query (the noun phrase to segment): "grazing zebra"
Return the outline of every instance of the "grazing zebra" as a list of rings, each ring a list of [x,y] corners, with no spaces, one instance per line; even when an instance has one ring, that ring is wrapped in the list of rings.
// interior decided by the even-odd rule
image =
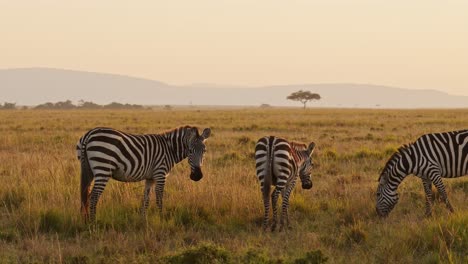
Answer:
[[[96,128],[89,131],[77,142],[77,155],[81,163],[81,210],[86,220],[95,221],[96,205],[100,196],[110,178],[124,182],[135,182],[145,180],[144,197],[140,213],[145,214],[149,203],[149,195],[152,187],[155,186],[156,202],[161,213],[162,207],[163,193],[166,177],[174,165],[188,157],[188,161],[191,168],[190,178],[194,181],[199,181],[203,176],[201,169],[205,148],[204,141],[210,136],[211,130],[207,127],[200,135],[196,127],[185,126],[160,134],[135,135],[126,133],[110,128]],[[90,193],[91,184],[94,179],[94,185]]]
[[[282,138],[271,136],[258,139],[255,149],[256,169],[257,176],[260,182],[265,210],[263,225],[263,229],[266,230],[268,226],[270,206],[270,189],[272,184],[276,186],[271,195],[271,199],[273,210],[273,217],[271,231],[276,230],[277,212],[277,203],[280,192],[282,196],[282,212],[280,220],[280,232],[284,227],[284,220],[289,228],[288,210],[289,204],[289,197],[295,185],[298,173],[302,182],[302,189],[308,189],[312,188],[311,174],[312,168],[312,161],[311,156],[315,147],[315,143],[310,143],[308,147],[305,144],[290,142]]]
[[[379,178],[379,184],[377,190],[377,199],[376,210],[378,215],[383,217],[387,216],[394,207],[398,201],[398,195],[397,190],[398,186],[407,175],[413,174],[421,178],[424,187],[426,199],[426,215],[430,216],[432,212],[433,195],[432,190],[432,184],[435,185],[441,197],[450,211],[453,212],[453,208],[449,201],[442,178],[454,178],[464,176],[468,174],[468,130],[457,131],[442,133],[426,134],[420,137],[413,143],[400,147],[397,152],[393,154],[386,164]]]

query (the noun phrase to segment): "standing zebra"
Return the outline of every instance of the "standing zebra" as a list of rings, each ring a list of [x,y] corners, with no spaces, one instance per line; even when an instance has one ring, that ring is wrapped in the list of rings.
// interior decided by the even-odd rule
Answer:
[[[400,147],[397,152],[393,154],[386,164],[379,178],[379,184],[377,190],[377,199],[376,210],[378,215],[383,217],[387,216],[394,207],[398,201],[398,195],[397,190],[398,186],[407,175],[413,174],[421,178],[424,187],[426,199],[426,215],[430,217],[432,210],[432,184],[434,184],[449,210],[453,213],[453,208],[449,201],[442,179],[443,178],[452,178],[464,176],[468,174],[468,130],[457,131],[442,133],[426,134],[420,137],[413,143]]]
[[[145,180],[144,197],[140,213],[145,214],[149,203],[149,195],[152,187],[155,186],[156,202],[160,212],[162,209],[163,193],[166,177],[174,165],[188,157],[188,161],[191,168],[190,178],[194,181],[199,181],[203,176],[201,169],[205,148],[204,141],[210,136],[211,130],[207,127],[200,135],[196,127],[185,126],[160,134],[135,135],[126,133],[110,128],[96,128],[89,131],[80,139],[76,147],[78,158],[81,162],[81,210],[86,220],[95,221],[96,205],[100,196],[110,178],[124,182],[135,182]],[[94,179],[94,185],[90,193],[91,184]]]
[[[263,229],[266,230],[268,226],[270,206],[270,189],[272,184],[276,186],[271,195],[271,199],[273,210],[273,217],[271,229],[273,232],[276,228],[277,214],[277,203],[280,192],[282,196],[282,212],[280,220],[280,232],[284,227],[284,220],[289,227],[288,209],[289,205],[289,197],[295,185],[298,173],[302,183],[302,189],[308,189],[312,188],[311,174],[312,168],[312,161],[311,156],[315,147],[315,143],[310,143],[308,147],[304,144],[291,142],[279,137],[270,136],[259,139],[255,148],[256,170],[257,176],[260,182],[265,210],[263,224]]]

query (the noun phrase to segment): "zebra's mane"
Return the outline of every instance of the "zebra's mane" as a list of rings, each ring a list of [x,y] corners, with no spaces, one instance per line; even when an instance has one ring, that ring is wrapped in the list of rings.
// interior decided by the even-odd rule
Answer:
[[[193,126],[185,125],[187,126],[183,126],[169,130],[166,131],[161,134],[168,135],[169,135],[181,130],[188,131],[192,130],[196,131],[196,136],[199,137],[200,135],[197,127]]]
[[[391,169],[393,168],[393,167],[396,163],[403,155],[409,151],[409,148],[411,144],[404,144],[397,149],[388,160],[385,165],[379,177],[378,181],[380,182],[382,175],[386,175],[384,176],[388,178],[385,179],[388,180],[389,174],[385,172],[387,172]]]
[[[289,143],[291,147],[292,148],[297,151],[303,151],[307,149],[307,146],[305,144],[297,142],[289,142]]]

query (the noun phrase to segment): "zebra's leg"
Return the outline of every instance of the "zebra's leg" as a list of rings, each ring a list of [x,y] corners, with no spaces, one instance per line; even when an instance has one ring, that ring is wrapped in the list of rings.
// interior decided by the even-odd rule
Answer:
[[[265,194],[267,195],[263,195],[264,209],[263,227],[263,229],[265,232],[268,226],[269,219],[270,205],[270,194]],[[266,190],[263,190],[264,189],[262,185],[262,195]]]
[[[98,175],[95,177],[95,181],[90,197],[90,222],[94,222],[96,218],[96,207],[100,196],[104,190],[108,181],[109,181],[110,177],[111,176],[105,175]]]
[[[431,216],[432,212],[433,196],[432,187],[432,183],[429,179],[425,178],[422,179],[422,180],[424,188],[426,201],[426,209],[425,214],[427,217]]]
[[[144,216],[146,215],[146,211],[149,205],[151,188],[154,186],[155,182],[153,179],[147,179],[145,183],[144,196],[142,203],[142,206],[140,210],[141,215]]]
[[[280,221],[280,230],[281,232],[284,228],[284,223],[286,220],[286,228],[289,228],[289,217],[288,213],[289,203],[289,198],[291,193],[295,186],[297,177],[295,177],[290,183],[287,187],[282,193],[282,213]]]
[[[433,183],[436,187],[441,197],[445,203],[447,208],[449,209],[453,214],[454,210],[449,200],[446,192],[445,187],[440,176],[435,176],[432,181]]]
[[[163,202],[163,197],[165,182],[166,178],[165,175],[163,175],[158,177],[157,176],[155,189],[156,199],[156,203],[159,210],[159,213],[162,214]]]
[[[277,203],[279,196],[280,192],[281,194],[281,190],[278,185],[274,190],[271,195],[272,203],[273,214],[272,221],[271,230],[272,232],[275,231],[277,222]]]

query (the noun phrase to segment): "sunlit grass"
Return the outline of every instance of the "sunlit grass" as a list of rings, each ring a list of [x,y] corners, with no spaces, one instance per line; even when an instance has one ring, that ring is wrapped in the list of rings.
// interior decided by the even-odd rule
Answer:
[[[356,263],[420,262],[425,263],[449,262],[460,263],[467,261],[468,236],[467,183],[465,178],[444,181],[456,213],[450,215],[442,202],[435,202],[433,217],[424,219],[424,196],[421,180],[411,176],[400,185],[400,201],[388,219],[379,219],[375,213],[375,192],[378,175],[390,155],[402,144],[416,139],[420,134],[468,128],[468,110],[351,110],[329,109],[258,109],[250,108],[233,110],[188,108],[180,110],[98,111],[0,111],[0,179],[0,259],[10,262],[33,262],[108,263],[132,261],[137,262],[165,261],[174,263],[186,257],[196,256],[206,249],[208,253],[202,257],[225,260],[235,263],[313,263],[317,261]],[[98,126],[108,126],[134,133],[157,133],[186,124],[212,128],[212,137],[208,140],[203,179],[199,183],[189,180],[189,169],[186,161],[176,166],[167,180],[162,216],[156,209],[153,192],[147,218],[142,218],[138,212],[143,194],[144,183],[124,183],[110,181],[98,205],[97,224],[90,226],[84,224],[79,213],[79,164],[75,155],[75,144],[79,137],[89,129]],[[291,197],[290,217],[292,229],[282,233],[263,233],[261,229],[263,210],[260,188],[255,175],[254,148],[256,140],[264,135],[276,135],[302,142],[316,141],[312,190],[295,189]]]

